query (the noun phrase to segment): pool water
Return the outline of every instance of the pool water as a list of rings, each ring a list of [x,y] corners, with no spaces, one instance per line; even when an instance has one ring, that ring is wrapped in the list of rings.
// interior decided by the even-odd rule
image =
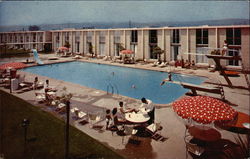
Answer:
[[[31,67],[23,69],[23,71],[29,72],[40,75],[45,76],[52,78],[74,83],[93,88],[101,90],[134,98],[139,99],[143,97],[150,99],[155,103],[162,104],[170,103],[186,93],[188,90],[177,84],[167,83],[162,86],[160,85],[161,81],[169,76],[166,72],[151,71],[147,70],[137,69],[115,66],[100,64],[91,63],[85,62],[68,62],[66,63],[60,63],[56,64],[46,65]],[[173,74],[172,79],[176,81],[186,82],[194,84],[201,84],[205,79],[205,78],[194,76],[190,76],[178,74]]]

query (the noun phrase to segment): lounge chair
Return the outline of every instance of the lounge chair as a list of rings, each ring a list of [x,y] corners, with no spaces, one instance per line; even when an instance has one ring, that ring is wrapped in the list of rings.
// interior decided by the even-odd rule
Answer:
[[[122,137],[123,135],[122,139],[122,143],[124,144],[124,140],[125,136],[134,136],[137,132],[139,130],[137,130],[130,126],[125,125],[123,129],[124,130],[119,130],[124,133],[121,134]],[[118,130],[117,133],[119,132]]]
[[[108,56],[104,56],[102,60],[107,61],[108,60]]]
[[[159,65],[159,62],[156,61],[150,66],[155,67]]]
[[[158,67],[162,68],[167,66],[168,62],[163,62],[159,65],[158,66]]]
[[[90,126],[92,129],[95,125],[101,121],[101,116],[98,114],[90,113],[89,115],[88,113],[89,124],[90,122]]]
[[[201,147],[194,143],[191,143],[191,139],[193,138],[189,133],[188,135],[187,131],[186,129],[185,135],[184,142],[185,140],[186,148],[186,158],[188,158],[188,152],[189,152],[198,157],[199,157],[204,153],[205,149]]]
[[[74,59],[81,59],[83,57],[79,55],[77,55],[72,58]]]
[[[154,123],[150,124],[150,125],[146,127],[146,131],[150,134],[151,134],[151,138],[152,138],[157,141],[162,141],[162,142],[166,140],[166,138],[161,135],[161,131],[163,128],[160,123]]]
[[[76,107],[75,107],[71,109],[71,112],[74,113],[77,120],[79,119],[83,119],[82,118],[88,115],[84,112],[82,111],[81,111]]]
[[[46,101],[46,98],[45,93],[35,93],[36,97],[36,101],[39,103],[42,103]]]

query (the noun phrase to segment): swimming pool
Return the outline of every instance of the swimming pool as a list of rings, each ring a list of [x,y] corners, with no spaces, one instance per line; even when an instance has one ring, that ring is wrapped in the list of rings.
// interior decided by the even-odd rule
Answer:
[[[129,68],[102,64],[98,64],[85,62],[69,62],[65,63],[60,63],[56,64],[46,65],[31,67],[23,69],[23,71],[29,72],[40,75],[45,76],[52,78],[74,83],[93,88],[130,97],[140,99],[143,97],[150,99],[155,103],[162,104],[170,103],[186,93],[188,90],[177,84],[167,83],[161,87],[160,85],[161,81],[166,78],[168,74],[165,72],[152,71],[146,70]],[[194,76],[190,76],[178,74],[173,74],[171,79],[178,81],[191,83],[196,84],[201,84],[205,79],[205,78]]]

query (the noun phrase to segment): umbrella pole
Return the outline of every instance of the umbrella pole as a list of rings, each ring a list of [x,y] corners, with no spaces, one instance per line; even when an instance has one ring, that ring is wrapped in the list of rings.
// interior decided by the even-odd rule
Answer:
[[[11,82],[11,75],[9,79],[10,79],[10,93],[12,93],[12,89]]]

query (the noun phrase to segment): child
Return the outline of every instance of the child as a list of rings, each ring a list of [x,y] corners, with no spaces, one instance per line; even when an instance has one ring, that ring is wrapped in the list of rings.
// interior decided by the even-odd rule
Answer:
[[[227,41],[225,39],[224,42],[222,52],[222,56],[226,55],[224,54],[227,53],[228,47]]]
[[[111,113],[110,109],[107,109],[106,112],[106,129],[109,129],[110,120],[112,120]]]

